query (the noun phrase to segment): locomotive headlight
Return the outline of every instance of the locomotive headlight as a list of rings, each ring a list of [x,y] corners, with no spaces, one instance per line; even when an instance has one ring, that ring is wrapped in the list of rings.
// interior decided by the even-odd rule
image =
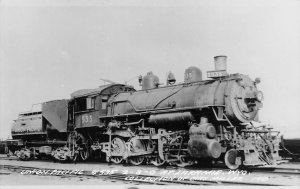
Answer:
[[[256,99],[260,102],[262,102],[264,98],[263,93],[260,91],[259,90],[256,94]]]

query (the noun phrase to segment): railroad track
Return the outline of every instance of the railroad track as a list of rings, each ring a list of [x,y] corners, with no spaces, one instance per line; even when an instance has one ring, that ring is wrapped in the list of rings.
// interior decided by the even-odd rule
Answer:
[[[300,175],[300,169],[294,168],[276,167],[253,167],[255,168],[250,168],[246,169],[247,172],[256,173],[262,173],[279,174],[285,174],[296,175]],[[188,167],[185,169],[190,170],[199,170],[197,169],[206,170],[218,170],[229,171],[229,169],[228,168],[224,168],[224,166],[221,166],[219,165],[213,168],[197,167]],[[18,160],[18,158],[14,156],[9,156],[11,157],[0,157],[0,159],[7,160]],[[172,168],[174,166],[167,166],[165,167],[170,167]],[[31,167],[29,168],[33,168],[35,167]],[[295,164],[295,163],[293,163],[291,164]]]
[[[68,174],[60,175],[62,174],[44,175],[47,176],[53,176],[74,177],[78,176],[82,177],[84,176],[87,177],[93,177],[106,178],[114,180],[119,180],[138,183],[151,184],[165,185],[172,184],[178,184],[199,185],[206,185],[219,184],[216,182],[190,182],[182,180],[182,181],[173,180],[173,181],[166,179],[160,179],[163,177],[149,175],[145,175],[127,174],[121,174],[117,173],[105,175],[92,174],[92,172],[90,171],[84,171],[83,174],[78,175],[76,174]],[[35,167],[24,166],[4,165],[0,165],[0,169],[7,169],[12,171],[15,172],[21,173],[21,171],[32,170],[37,169],[55,171],[53,170],[61,171],[65,171],[67,170],[56,169],[52,169],[46,168],[48,169],[42,169]]]
[[[261,173],[282,174],[299,175],[300,175],[300,170],[299,168],[295,168],[279,167],[252,167],[254,168],[250,168],[244,169],[248,172],[253,173]],[[222,167],[217,167],[219,168],[201,168],[201,170],[218,170],[229,171],[230,169]],[[192,171],[194,169],[193,167]]]
[[[266,173],[277,174],[283,174],[296,175],[300,175],[300,169],[292,168],[276,167],[275,168],[269,167],[259,167],[261,168],[249,169],[249,171],[254,172]]]
[[[232,181],[216,180],[193,180],[187,179],[185,178],[180,180],[176,179],[170,179],[170,178],[152,175],[144,175],[128,174],[112,173],[114,174],[103,175],[93,174],[92,171],[83,171],[81,175],[73,174],[66,174],[62,175],[62,174],[49,175],[45,174],[44,176],[50,176],[71,177],[75,177],[77,176],[82,177],[105,178],[112,180],[120,180],[125,182],[136,183],[146,184],[169,185],[173,184],[188,185],[251,185],[272,186],[276,186],[276,184],[265,183],[257,182]],[[27,170],[31,171],[37,169],[42,170],[46,170],[55,171],[53,170],[61,171],[65,171],[67,170],[58,169],[40,168],[28,166],[3,165],[0,165],[0,169],[7,169],[11,171],[21,173],[21,171]]]

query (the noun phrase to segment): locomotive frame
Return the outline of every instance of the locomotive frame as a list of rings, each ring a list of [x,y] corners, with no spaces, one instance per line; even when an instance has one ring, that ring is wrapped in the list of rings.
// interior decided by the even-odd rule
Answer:
[[[64,130],[57,129],[57,120],[42,111],[40,118],[47,120],[48,126],[43,125],[40,129],[45,133],[44,138],[35,143],[31,140],[37,140],[30,131],[13,136],[14,140],[10,140],[10,149],[14,150],[18,157],[23,160],[28,160],[41,154],[51,155],[59,161],[73,160],[71,161],[86,160],[97,155],[109,162],[118,164],[125,162],[135,165],[140,165],[145,162],[160,166],[166,163],[181,166],[193,165],[202,161],[224,161],[227,167],[231,169],[236,169],[242,166],[275,165],[282,158],[278,155],[280,138],[278,131],[272,131],[271,127],[258,123],[258,110],[262,107],[263,93],[257,89],[258,80],[253,81],[247,76],[240,74],[228,75],[226,71],[226,57],[219,56],[215,58],[215,71],[208,73],[210,80],[202,80],[202,71],[192,66],[186,70],[184,83],[176,84],[172,76],[166,86],[160,88],[158,78],[150,72],[140,80],[142,84],[142,90],[137,91],[131,86],[120,84],[112,84],[101,86],[95,89],[85,89],[77,91],[71,94],[71,99],[67,101],[68,105],[64,107],[63,112],[69,112],[63,116],[66,121]],[[49,133],[64,133],[64,142],[55,141],[49,142]],[[16,120],[14,128],[21,128],[20,120]],[[57,114],[55,107],[47,111]],[[19,142],[17,146],[11,142]]]

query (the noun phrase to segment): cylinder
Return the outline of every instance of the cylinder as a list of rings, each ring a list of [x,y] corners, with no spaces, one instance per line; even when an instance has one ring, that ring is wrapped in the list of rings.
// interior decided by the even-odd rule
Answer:
[[[188,150],[189,154],[193,157],[200,158],[218,158],[221,154],[221,146],[219,142],[213,139],[208,139],[197,137],[191,137],[188,143]]]
[[[190,138],[188,144],[188,150],[189,154],[193,157],[200,158],[217,158],[220,156],[221,152],[221,146],[219,142],[217,140],[213,139],[216,135],[216,131],[212,124],[210,123],[207,123],[199,125],[195,124],[190,127],[189,132],[189,136]],[[203,119],[205,119],[204,116]]]
[[[214,59],[215,69],[216,71],[221,70],[227,70],[227,56],[220,55],[222,56],[215,56]]]

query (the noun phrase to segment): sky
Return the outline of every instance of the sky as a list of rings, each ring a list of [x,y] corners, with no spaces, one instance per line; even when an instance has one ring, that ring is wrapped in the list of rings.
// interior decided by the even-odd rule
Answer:
[[[105,83],[100,79],[107,79],[122,83],[126,81],[140,90],[136,76],[145,74],[150,70],[160,78],[161,83],[166,83],[166,72],[173,71],[178,83],[183,81],[184,70],[191,66],[198,66],[204,72],[214,69],[213,57],[217,55],[227,55],[227,67],[229,73],[240,73],[248,75],[253,79],[257,77],[261,78],[261,83],[257,86],[264,94],[264,106],[260,112],[260,118],[265,123],[270,124],[287,138],[300,137],[300,0],[208,0],[198,1],[156,0],[148,1],[126,0],[121,1],[89,0],[26,0],[0,0],[0,132],[0,139],[10,138],[10,127],[20,112],[30,110],[32,104],[59,99],[69,99],[71,93],[79,89],[90,88],[95,88]]]

